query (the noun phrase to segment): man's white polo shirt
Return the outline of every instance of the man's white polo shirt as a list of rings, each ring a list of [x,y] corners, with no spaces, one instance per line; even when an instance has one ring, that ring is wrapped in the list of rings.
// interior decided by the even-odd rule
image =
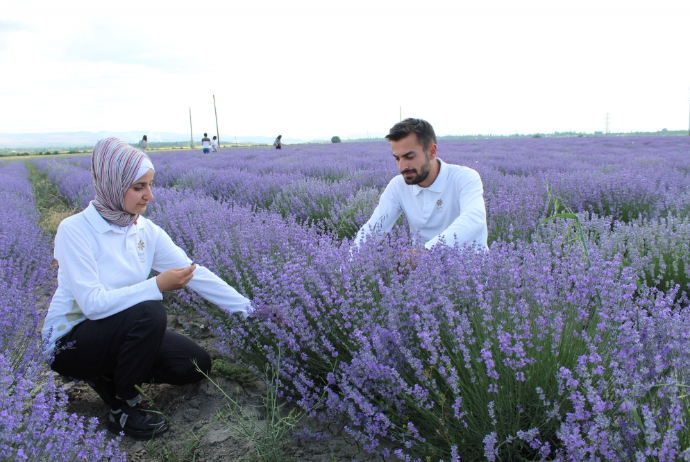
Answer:
[[[358,245],[368,234],[389,232],[403,212],[406,216],[411,230],[419,232],[426,248],[432,248],[442,236],[446,244],[452,247],[456,242],[461,246],[467,243],[475,243],[481,248],[487,249],[488,232],[486,218],[486,211],[483,195],[483,186],[479,174],[471,168],[445,163],[438,158],[440,166],[439,173],[433,184],[426,188],[415,185],[407,185],[402,175],[395,176],[389,183],[380,198],[379,203],[368,222],[360,229],[353,244]]]
[[[58,288],[52,299],[42,330],[43,339],[48,341],[47,352],[55,347],[55,341],[69,332],[73,327],[86,319],[95,320],[106,318],[143,301],[163,300],[155,279],[149,277],[152,268],[160,272],[173,268],[184,268],[192,263],[183,250],[174,244],[166,232],[149,220],[140,216],[135,224],[125,228],[112,225],[102,218],[93,205],[89,204],[85,210],[64,220],[60,225],[56,234],[54,255],[59,264],[58,277]],[[241,312],[246,316],[250,301],[206,268],[198,265],[188,286],[208,300],[229,312]]]

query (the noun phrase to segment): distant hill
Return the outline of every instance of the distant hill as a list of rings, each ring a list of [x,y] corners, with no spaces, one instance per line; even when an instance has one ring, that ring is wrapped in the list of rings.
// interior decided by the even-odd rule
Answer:
[[[138,131],[116,132],[101,131],[97,132],[78,132],[30,133],[0,133],[0,153],[5,153],[15,149],[24,149],[32,151],[78,149],[92,148],[98,140],[108,137],[118,137],[132,144],[137,143],[145,133],[152,147],[181,146],[189,146],[189,135],[169,132],[142,132]],[[594,136],[606,136],[601,132],[588,133],[576,132],[556,132],[552,133],[516,134],[498,135],[494,134],[456,135],[438,136],[439,139],[522,138],[553,137]],[[236,143],[241,144],[273,144],[274,137],[255,135],[257,136],[234,136],[222,137],[220,142],[224,145]],[[668,130],[664,129],[656,132],[643,132],[611,133],[607,136],[670,136],[687,135],[688,130]],[[341,136],[342,142],[349,142],[383,140],[383,134],[373,133],[359,133]],[[310,143],[330,143],[330,138],[306,140],[283,137],[283,143],[287,144]],[[194,144],[198,147],[203,134],[194,134]]]
[[[106,131],[94,132],[75,132],[35,133],[0,133],[0,147],[4,148],[51,147],[71,147],[94,146],[98,140],[109,137],[115,137],[120,138],[130,143],[137,143],[145,133],[150,142],[160,142],[164,143],[173,142],[189,142],[189,135],[167,132],[110,132]],[[227,138],[221,138],[222,144],[228,144],[236,141],[245,144],[272,144],[275,137],[259,136],[235,136]],[[283,142],[287,144],[307,142],[304,140],[287,138],[283,137]],[[199,144],[203,134],[195,134],[194,138],[195,144]]]

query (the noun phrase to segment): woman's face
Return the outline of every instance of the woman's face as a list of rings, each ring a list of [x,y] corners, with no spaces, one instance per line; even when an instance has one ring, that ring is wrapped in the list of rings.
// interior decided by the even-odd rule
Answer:
[[[129,213],[135,215],[143,213],[146,209],[148,202],[153,200],[154,197],[152,191],[154,174],[154,170],[150,170],[144,175],[135,181],[129,188],[125,194],[124,201],[125,210]]]

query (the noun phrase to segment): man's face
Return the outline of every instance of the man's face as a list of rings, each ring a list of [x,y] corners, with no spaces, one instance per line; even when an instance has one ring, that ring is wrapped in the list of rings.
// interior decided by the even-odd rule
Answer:
[[[391,141],[392,152],[399,169],[407,185],[421,184],[428,176],[431,168],[431,161],[435,159],[436,155],[436,145],[432,143],[426,153],[419,142],[416,133],[412,133],[399,141]]]

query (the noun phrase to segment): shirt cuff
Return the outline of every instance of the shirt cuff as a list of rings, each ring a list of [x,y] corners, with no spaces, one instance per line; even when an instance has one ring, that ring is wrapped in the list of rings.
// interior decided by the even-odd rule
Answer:
[[[159,289],[157,284],[156,277],[151,277],[146,283],[146,292],[147,300],[156,300],[158,301],[163,300],[163,295]]]
[[[225,311],[231,314],[238,314],[238,313],[243,317],[241,318],[246,319],[250,316],[249,311],[250,310],[254,311],[253,307],[251,306],[249,302],[248,302],[245,308],[239,309],[241,310],[230,311],[230,309],[226,308],[225,307]]]

